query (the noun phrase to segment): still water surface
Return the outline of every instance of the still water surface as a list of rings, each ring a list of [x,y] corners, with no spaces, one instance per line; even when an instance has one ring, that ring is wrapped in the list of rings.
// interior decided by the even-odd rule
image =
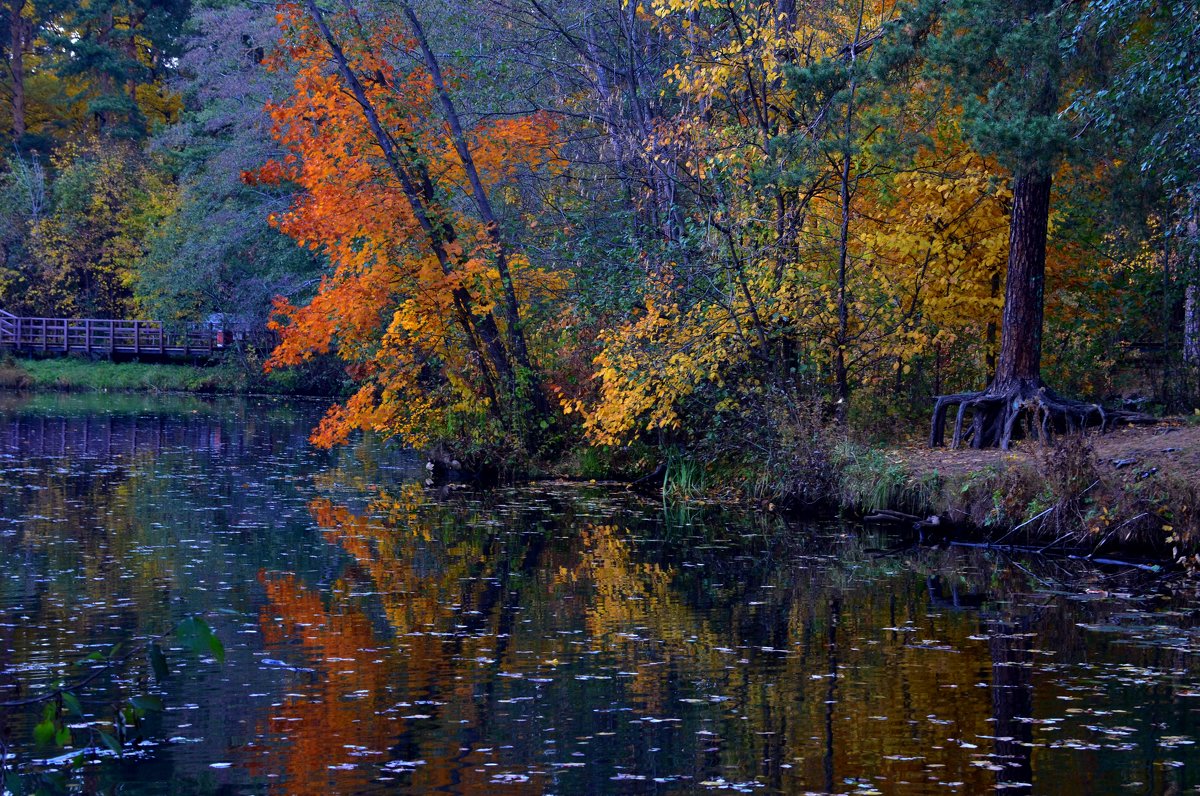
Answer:
[[[85,712],[106,720],[115,689],[161,692],[168,708],[133,755],[89,763],[71,780],[80,792],[207,794],[836,792],[841,793],[1185,793],[1200,785],[1200,639],[1195,592],[1073,562],[1010,558],[975,550],[894,549],[894,539],[838,523],[790,525],[771,517],[665,507],[609,486],[542,485],[445,497],[421,489],[422,461],[376,444],[326,455],[305,444],[320,405],[172,397],[0,395],[0,702],[30,695],[75,672],[88,652],[160,632],[185,615],[203,612],[227,646],[225,664],[170,652],[173,674],[162,687],[138,683],[140,663],[121,684],[104,677],[83,694]],[[63,754],[32,744],[37,709],[0,710],[0,735],[22,765]],[[76,749],[92,738],[86,717],[72,730]]]

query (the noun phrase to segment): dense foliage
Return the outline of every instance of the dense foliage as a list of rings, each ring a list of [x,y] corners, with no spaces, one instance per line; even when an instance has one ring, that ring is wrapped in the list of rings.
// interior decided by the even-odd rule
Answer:
[[[646,441],[753,468],[799,467],[780,447],[803,447],[822,423],[837,421],[871,437],[922,430],[933,396],[949,393],[1034,401],[1052,392],[1100,402],[1137,392],[1169,410],[1189,409],[1200,390],[1200,276],[1197,264],[1200,11],[1178,1],[808,0],[653,0],[420,3],[404,0],[343,2],[65,3],[54,0],[6,0],[4,17],[6,163],[0,217],[0,306],[12,312],[199,320],[216,311],[273,326],[282,336],[268,368],[339,358],[354,386],[352,398],[331,410],[314,440],[333,445],[360,428],[491,460],[552,455],[583,441],[604,450]],[[977,443],[1005,442],[1016,413],[990,418],[977,407]]]

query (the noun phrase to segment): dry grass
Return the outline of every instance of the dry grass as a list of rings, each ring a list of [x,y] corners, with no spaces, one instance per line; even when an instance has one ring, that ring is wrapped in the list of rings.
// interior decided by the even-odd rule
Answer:
[[[1073,544],[1098,548],[1132,548],[1172,557],[1191,568],[1200,569],[1200,424],[1190,418],[1174,418],[1153,426],[1122,428],[1106,434],[1062,438],[1049,447],[1033,441],[1015,446],[1012,451],[931,449],[912,446],[895,451],[915,480],[937,476],[945,485],[938,510],[953,521],[999,531],[1021,526],[1021,541],[1044,543],[1051,540],[1068,540]]]
[[[1200,471],[1200,424],[1183,419],[1171,419],[1154,426],[1123,427],[1106,434],[1092,434],[1087,437],[1098,463],[1115,469],[1114,461],[1134,459],[1141,470],[1156,468],[1158,474],[1197,478]],[[918,475],[935,471],[943,477],[960,476],[989,467],[1003,468],[1015,463],[1033,463],[1044,446],[1036,442],[1016,443],[1011,451],[937,448],[931,449],[922,445],[913,445],[896,449],[913,474]]]

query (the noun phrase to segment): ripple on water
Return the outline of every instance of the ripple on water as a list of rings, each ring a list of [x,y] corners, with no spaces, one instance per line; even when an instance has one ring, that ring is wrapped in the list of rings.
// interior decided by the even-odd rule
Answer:
[[[0,700],[13,699],[93,671],[75,662],[165,629],[186,614],[204,614],[226,646],[223,666],[164,642],[172,675],[156,685],[142,660],[81,690],[83,715],[70,719],[71,749],[38,748],[32,741],[38,710],[9,710],[3,720],[17,762],[62,768],[81,751],[90,759],[75,783],[119,783],[123,793],[390,793],[985,792],[1180,792],[1200,784],[1197,602],[1193,595],[1068,561],[1012,560],[976,550],[911,550],[870,530],[832,523],[790,525],[770,516],[664,506],[608,486],[542,485],[439,498],[413,485],[424,477],[423,461],[400,451],[366,445],[325,455],[304,442],[320,405],[171,398],[3,397],[0,404]],[[167,708],[138,731],[121,760],[102,745],[117,694],[160,693]]]

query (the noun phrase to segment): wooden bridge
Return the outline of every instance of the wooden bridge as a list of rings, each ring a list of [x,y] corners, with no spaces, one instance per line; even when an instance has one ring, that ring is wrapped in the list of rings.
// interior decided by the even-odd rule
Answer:
[[[0,348],[17,353],[52,355],[77,354],[111,356],[152,356],[162,358],[186,358],[209,357],[233,346],[235,341],[231,333],[212,324],[192,325],[183,330],[172,332],[165,330],[161,321],[141,320],[85,319],[21,317],[0,310]]]

